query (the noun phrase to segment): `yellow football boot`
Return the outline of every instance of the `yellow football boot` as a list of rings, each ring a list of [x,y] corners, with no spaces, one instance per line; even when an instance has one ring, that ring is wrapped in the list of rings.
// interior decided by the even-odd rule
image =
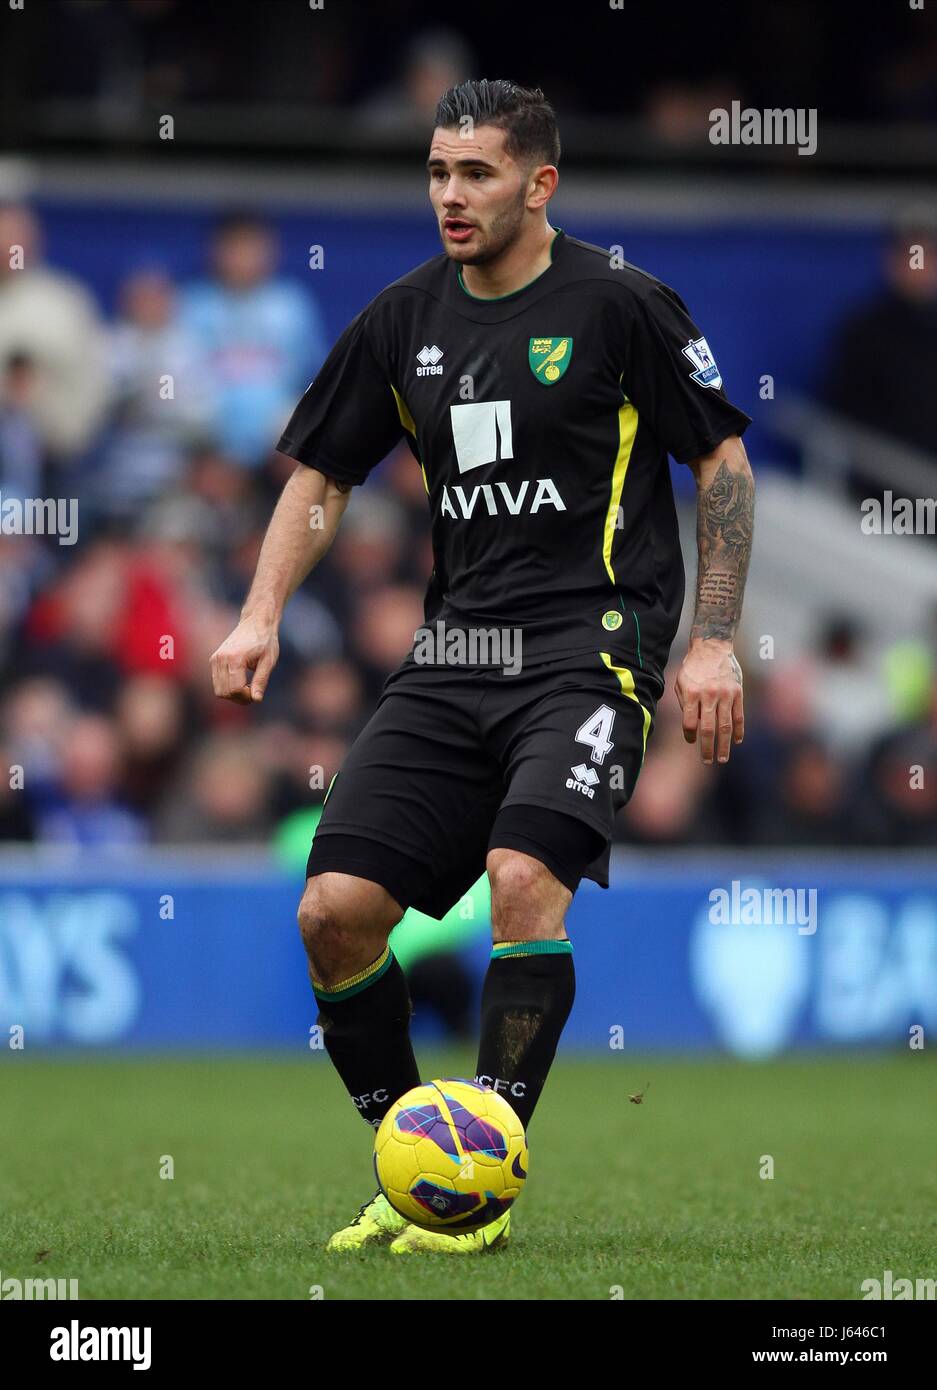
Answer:
[[[509,1242],[511,1213],[509,1209],[500,1217],[474,1232],[462,1233],[436,1232],[410,1224],[393,1240],[389,1248],[390,1254],[429,1253],[456,1254],[483,1253],[503,1247]]]
[[[402,1233],[407,1225],[406,1219],[394,1210],[383,1193],[379,1192],[361,1207],[350,1224],[331,1235],[326,1247],[326,1251],[345,1251],[356,1250],[369,1245],[387,1242]]]

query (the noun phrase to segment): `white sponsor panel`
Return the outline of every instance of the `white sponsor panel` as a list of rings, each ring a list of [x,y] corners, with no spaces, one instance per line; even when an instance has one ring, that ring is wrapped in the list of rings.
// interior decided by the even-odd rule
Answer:
[[[460,473],[501,460],[513,458],[513,447],[510,400],[475,402],[449,406],[457,462]]]

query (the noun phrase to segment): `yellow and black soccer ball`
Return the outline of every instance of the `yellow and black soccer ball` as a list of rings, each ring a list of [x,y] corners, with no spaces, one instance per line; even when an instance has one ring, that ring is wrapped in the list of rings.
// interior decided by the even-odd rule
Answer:
[[[517,1200],[527,1175],[528,1153],[523,1124],[507,1101],[488,1087],[466,1079],[438,1079],[407,1091],[386,1113],[375,1138],[374,1165],[378,1183],[391,1205],[410,1222],[431,1230],[475,1231],[501,1215]]]

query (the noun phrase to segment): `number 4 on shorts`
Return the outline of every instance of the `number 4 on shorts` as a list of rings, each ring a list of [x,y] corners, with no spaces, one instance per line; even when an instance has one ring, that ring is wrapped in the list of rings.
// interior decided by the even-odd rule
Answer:
[[[615,717],[615,711],[603,704],[582,723],[575,736],[575,741],[585,744],[591,748],[591,761],[601,765],[614,746],[610,737]]]

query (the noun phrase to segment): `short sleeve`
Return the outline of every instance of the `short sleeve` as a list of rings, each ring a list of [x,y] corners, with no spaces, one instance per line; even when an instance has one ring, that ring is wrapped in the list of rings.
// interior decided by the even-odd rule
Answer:
[[[648,296],[634,299],[622,382],[627,396],[676,462],[685,464],[712,452],[721,441],[732,435],[741,435],[752,419],[730,403],[722,387],[722,380],[713,352],[676,292],[663,285],[656,285]]]
[[[377,361],[369,339],[369,308],[357,316],[340,337],[295,409],[277,446],[279,451],[341,482],[360,485],[399,441],[404,432],[391,383]]]

